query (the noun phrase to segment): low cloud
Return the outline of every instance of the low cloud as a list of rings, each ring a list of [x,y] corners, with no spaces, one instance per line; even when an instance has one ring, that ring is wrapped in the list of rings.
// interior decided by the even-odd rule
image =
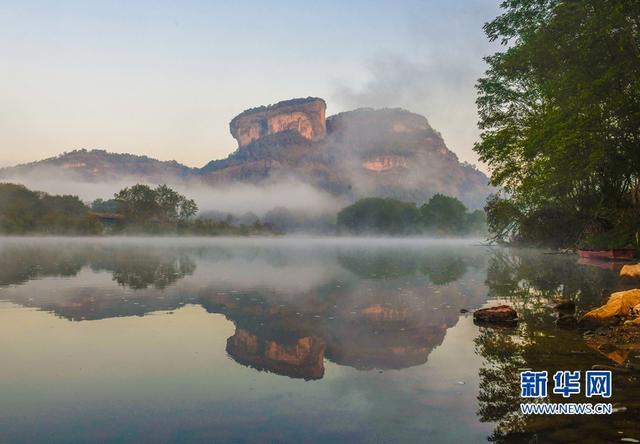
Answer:
[[[260,186],[249,184],[238,183],[221,186],[210,186],[196,181],[186,181],[176,177],[166,179],[164,183],[190,198],[195,200],[201,212],[214,211],[236,214],[253,213],[260,216],[278,206],[314,214],[337,211],[345,203],[337,198],[312,186],[294,179],[285,179],[281,181]],[[140,183],[155,186],[161,183],[141,180],[135,177],[121,177],[113,181],[90,182],[81,179],[71,171],[67,172],[58,168],[39,168],[34,172],[2,177],[0,182],[8,182],[21,184],[32,190],[45,192],[56,195],[75,195],[88,204],[97,198],[110,199],[121,189]]]
[[[337,211],[343,204],[340,200],[329,194],[302,182],[291,179],[261,186],[249,184],[235,184],[218,187],[194,186],[176,186],[182,193],[196,200],[202,211],[219,211],[237,214],[252,212],[260,217],[270,210],[277,207],[285,207],[289,209],[302,211],[312,214],[317,214],[326,212]]]

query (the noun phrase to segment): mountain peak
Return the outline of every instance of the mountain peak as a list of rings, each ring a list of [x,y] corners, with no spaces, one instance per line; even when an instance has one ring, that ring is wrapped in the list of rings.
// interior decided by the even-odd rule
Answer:
[[[424,202],[437,192],[456,197],[472,208],[481,207],[490,191],[487,177],[481,172],[460,163],[456,155],[448,149],[440,133],[433,129],[424,116],[399,108],[362,108],[333,115],[325,119],[326,104],[322,99],[310,97],[288,100],[247,110],[234,118],[229,125],[239,147],[225,159],[213,161],[202,168],[190,168],[173,161],[160,161],[147,156],[111,153],[104,150],[79,149],[40,161],[0,170],[0,179],[28,184],[24,178],[48,178],[53,181],[67,179],[77,182],[112,183],[119,182],[173,183],[187,181],[203,185],[230,186],[239,183],[263,183],[294,179],[348,200],[363,197],[391,197],[417,202]]]
[[[230,129],[232,136],[237,140],[240,147],[244,146],[262,137],[286,131],[295,131],[307,139],[312,140],[322,139],[326,133],[325,118],[326,104],[323,99],[312,97],[298,98],[279,102],[275,104],[250,109],[243,112],[230,121]]]

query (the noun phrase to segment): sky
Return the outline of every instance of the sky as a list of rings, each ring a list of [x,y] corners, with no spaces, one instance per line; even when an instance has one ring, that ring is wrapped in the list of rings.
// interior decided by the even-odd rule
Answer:
[[[485,170],[471,149],[478,136],[474,85],[486,68],[482,58],[498,49],[482,33],[483,24],[499,14],[498,0],[307,1],[126,1],[4,0],[0,4],[0,167],[38,160],[81,148],[140,154],[199,167],[214,159],[225,157],[238,146],[229,133],[229,121],[244,109],[296,97],[318,96],[326,99],[328,115],[360,107],[401,107],[424,115],[458,157]]]

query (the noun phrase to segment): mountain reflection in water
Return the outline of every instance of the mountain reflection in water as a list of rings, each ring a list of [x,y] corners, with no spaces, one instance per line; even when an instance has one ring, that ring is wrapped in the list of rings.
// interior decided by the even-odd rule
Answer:
[[[0,250],[0,264],[12,265],[0,268],[1,285],[24,284],[4,293],[2,298],[24,306],[50,311],[72,321],[93,320],[174,310],[186,304],[199,304],[212,313],[221,313],[236,325],[236,333],[227,340],[227,353],[241,364],[295,378],[314,379],[323,378],[325,358],[339,364],[361,369],[400,369],[425,363],[431,350],[442,343],[447,329],[457,322],[460,309],[479,307],[486,300],[486,291],[474,273],[466,275],[467,269],[480,270],[485,262],[482,249],[467,246],[458,254],[443,246],[432,248],[323,248],[320,253],[276,244],[262,245],[169,248],[105,243],[75,243],[64,245],[53,242],[47,245],[8,245]],[[51,285],[46,292],[32,292],[27,282],[51,277],[77,278],[79,285]],[[92,285],[93,273],[108,273],[121,288]]]
[[[202,418],[177,401],[167,401],[165,415],[176,415],[173,420],[143,426],[126,416],[119,427],[97,428],[112,440],[134,442],[153,428],[167,441],[237,441],[245,438],[247,424],[254,424],[260,440],[295,441],[311,436],[310,440],[355,441],[421,441],[427,436],[434,442],[566,442],[577,441],[610,442],[625,437],[638,440],[640,409],[637,373],[614,373],[614,401],[617,411],[613,416],[522,416],[519,410],[519,370],[526,368],[542,370],[588,370],[594,365],[615,365],[605,354],[589,347],[578,330],[556,327],[556,312],[547,306],[552,299],[560,297],[575,301],[578,315],[598,305],[610,292],[626,288],[617,277],[617,269],[578,262],[574,256],[546,254],[540,251],[493,248],[443,242],[259,239],[232,240],[172,239],[159,241],[148,239],[5,239],[0,241],[0,300],[54,314],[75,327],[113,318],[166,316],[196,307],[212,321],[223,316],[232,323],[221,338],[197,338],[214,344],[232,360],[227,364],[248,371],[252,376],[220,373],[215,398],[230,384],[233,395],[222,404],[201,401]],[[515,307],[521,320],[515,328],[475,327],[460,309],[473,310],[489,302],[507,302]],[[269,399],[237,393],[239,387],[253,389],[257,378],[265,377],[260,387],[279,387]],[[208,385],[197,377],[200,364],[195,363],[184,375]],[[62,434],[59,442],[77,441],[75,431]],[[129,439],[119,439],[134,428],[138,431]],[[183,430],[183,439],[173,439],[177,430]],[[19,431],[7,438],[30,436]],[[103,435],[81,435],[101,441]],[[357,415],[359,423],[350,422],[349,415]],[[309,422],[315,415],[327,421]],[[570,401],[591,401],[577,396]],[[228,365],[215,360],[218,369]],[[296,430],[283,424],[293,422]],[[640,357],[624,356],[631,361]]]

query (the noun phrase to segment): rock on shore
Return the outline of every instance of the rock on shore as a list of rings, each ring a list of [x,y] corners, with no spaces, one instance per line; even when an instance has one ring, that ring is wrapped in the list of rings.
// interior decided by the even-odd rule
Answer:
[[[477,310],[473,313],[474,321],[478,322],[478,323],[510,325],[517,323],[518,319],[516,311],[511,307],[507,305],[499,305],[501,306],[490,307]]]
[[[622,278],[635,279],[640,279],[640,264],[626,264],[628,265],[623,265],[623,266],[620,271],[620,277]]]
[[[606,304],[602,306],[590,311],[583,316],[580,321],[581,326],[589,328],[619,324],[622,321],[634,317],[635,312],[635,308],[640,302],[640,289],[635,289],[631,290],[613,293],[609,298]]]

